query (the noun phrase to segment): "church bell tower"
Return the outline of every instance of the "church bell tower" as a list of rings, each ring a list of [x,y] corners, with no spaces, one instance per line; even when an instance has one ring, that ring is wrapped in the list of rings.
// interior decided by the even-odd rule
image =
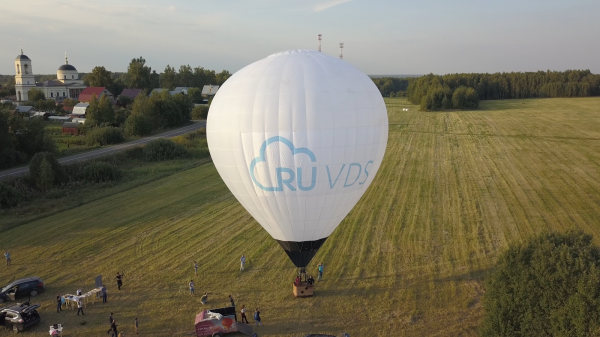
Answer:
[[[35,78],[32,71],[32,67],[31,60],[27,56],[23,54],[23,50],[21,46],[20,55],[16,56],[15,63],[16,72],[15,81],[15,87],[17,99],[19,102],[28,100],[28,92],[37,85],[35,83]]]

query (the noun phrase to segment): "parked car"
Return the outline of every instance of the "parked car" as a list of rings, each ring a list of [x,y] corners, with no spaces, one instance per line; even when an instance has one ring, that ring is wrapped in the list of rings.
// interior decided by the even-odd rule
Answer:
[[[42,321],[37,309],[41,306],[39,304],[29,305],[29,301],[25,303],[20,303],[13,306],[0,309],[0,325],[4,326],[7,329],[12,329],[16,333],[20,332]]]
[[[29,277],[16,280],[10,282],[5,286],[0,289],[0,303],[11,300],[12,302],[18,298],[27,297],[34,297],[45,290],[44,284],[41,278],[37,277]]]

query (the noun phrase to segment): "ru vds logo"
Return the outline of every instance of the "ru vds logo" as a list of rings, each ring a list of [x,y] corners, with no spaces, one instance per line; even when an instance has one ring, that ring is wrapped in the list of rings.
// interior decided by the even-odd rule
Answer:
[[[315,188],[318,180],[317,177],[319,173],[317,159],[314,153],[307,148],[303,148],[295,147],[293,143],[284,137],[276,136],[268,139],[261,145],[258,157],[254,158],[251,162],[249,168],[249,172],[255,185],[265,191],[283,191],[287,188],[290,191],[309,191]],[[364,165],[358,162],[344,163],[339,170],[332,170],[328,164],[325,167],[329,185],[329,189],[334,189],[342,177],[343,183],[342,188],[348,188],[356,184],[363,185],[366,181],[369,175],[369,166],[373,164],[372,159]],[[266,157],[267,146],[278,142],[284,145],[279,147],[280,151],[284,151],[287,147],[291,152],[293,156],[299,155],[307,156],[311,163],[310,172],[304,172],[303,169],[308,169],[309,167],[290,167],[270,165]],[[256,171],[261,170],[274,170],[276,181],[276,186],[266,186],[257,179]]]

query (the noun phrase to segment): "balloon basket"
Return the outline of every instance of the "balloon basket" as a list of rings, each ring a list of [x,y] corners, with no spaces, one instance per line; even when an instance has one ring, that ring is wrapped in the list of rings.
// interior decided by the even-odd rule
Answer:
[[[294,297],[299,298],[312,297],[314,293],[314,285],[315,284],[311,285],[306,282],[301,282],[300,285],[293,284],[293,293]]]

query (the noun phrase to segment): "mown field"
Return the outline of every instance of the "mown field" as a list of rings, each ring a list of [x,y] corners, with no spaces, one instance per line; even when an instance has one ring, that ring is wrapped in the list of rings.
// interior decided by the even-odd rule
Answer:
[[[314,273],[318,262],[326,263],[325,280],[319,284],[315,298],[293,299],[290,286],[296,270],[278,245],[246,212],[225,187],[211,162],[84,204],[80,206],[0,232],[0,250],[10,249],[14,264],[9,268],[0,265],[0,280],[37,274],[45,280],[49,291],[34,299],[42,304],[43,323],[27,335],[46,336],[49,323],[62,322],[66,327],[66,336],[103,336],[108,328],[108,314],[112,311],[126,336],[132,335],[134,317],[140,320],[140,336],[182,336],[193,332],[194,315],[203,308],[228,305],[227,294],[233,294],[237,304],[261,308],[264,326],[257,328],[258,336],[299,336],[313,332],[337,334],[345,330],[353,336],[475,336],[482,314],[483,280],[497,257],[508,245],[541,231],[580,228],[600,239],[600,98],[594,98],[484,101],[479,111],[421,112],[401,99],[387,99],[390,122],[389,142],[383,166],[368,191],[321,249],[309,268]],[[54,313],[54,293],[74,292],[79,287],[90,289],[97,274],[103,274],[109,291],[109,303],[87,307],[84,319],[73,311]],[[199,296],[190,298],[186,283],[194,277],[197,293],[211,291],[207,307],[201,305]],[[118,271],[125,271],[124,289],[118,292],[112,279]],[[252,260],[245,272],[238,272],[239,258],[244,253]],[[193,260],[200,263],[199,277],[193,276]]]

